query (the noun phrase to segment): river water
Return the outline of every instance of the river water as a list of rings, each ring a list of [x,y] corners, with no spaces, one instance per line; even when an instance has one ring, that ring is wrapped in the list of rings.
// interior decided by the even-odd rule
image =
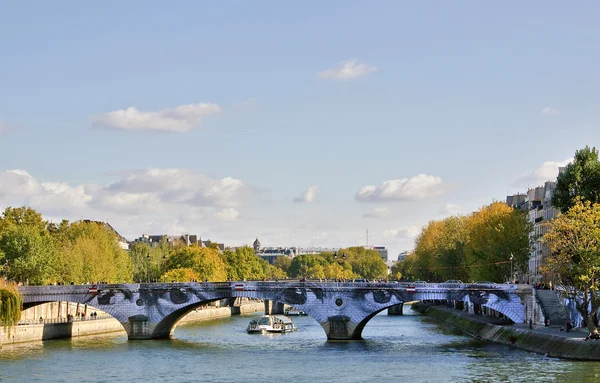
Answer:
[[[300,330],[294,333],[270,335],[250,335],[245,332],[246,325],[254,316],[238,316],[209,322],[181,325],[175,331],[173,340],[141,341],[128,341],[124,333],[4,346],[0,352],[0,382],[272,382],[403,382],[600,382],[600,363],[564,361],[480,341],[453,332],[420,315],[388,316],[381,313],[371,320],[363,332],[364,341],[352,342],[327,342],[322,328],[310,317],[293,318]],[[413,313],[406,307],[405,314]]]

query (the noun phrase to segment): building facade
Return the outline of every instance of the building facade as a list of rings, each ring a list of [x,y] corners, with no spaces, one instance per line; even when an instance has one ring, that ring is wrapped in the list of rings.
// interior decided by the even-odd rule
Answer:
[[[556,186],[556,181],[546,181],[544,185],[529,189],[526,194],[516,194],[511,196],[507,196],[506,203],[514,208],[527,212],[528,219],[532,226],[532,230],[529,234],[531,246],[527,274],[519,277],[530,284],[542,281],[542,273],[540,269],[543,263],[544,258],[551,254],[548,246],[543,243],[543,236],[548,232],[549,228],[548,223],[557,216],[558,212],[552,205],[552,200]],[[562,166],[559,170],[559,174],[566,170]]]

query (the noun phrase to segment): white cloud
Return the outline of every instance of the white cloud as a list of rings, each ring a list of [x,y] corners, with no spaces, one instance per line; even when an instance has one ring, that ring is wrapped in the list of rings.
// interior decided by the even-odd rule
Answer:
[[[420,229],[414,225],[409,227],[405,227],[394,229],[389,229],[384,232],[384,236],[397,238],[398,239],[412,239],[416,237],[420,233]]]
[[[296,197],[292,200],[295,202],[309,202],[307,203],[313,202],[319,190],[318,186],[313,185],[308,188],[303,194],[303,195],[299,197]]]
[[[460,206],[461,205],[448,203],[441,209],[441,213],[445,215],[455,215],[460,213]]]
[[[63,182],[40,182],[24,170],[12,170],[0,172],[0,207],[25,205],[36,209],[46,216],[59,219],[78,219],[85,218],[105,220],[109,218],[117,225],[125,225],[120,229],[125,232],[133,226],[144,231],[157,227],[170,230],[196,227],[220,220],[235,220],[240,213],[233,207],[241,206],[252,193],[252,189],[240,180],[228,177],[219,179],[201,173],[178,169],[150,169],[121,172],[119,180],[109,185],[85,184],[72,186]]]
[[[215,217],[220,220],[227,221],[235,220],[239,215],[238,211],[236,209],[232,208],[223,208],[215,214]]]
[[[319,79],[346,80],[368,75],[368,74],[377,70],[377,68],[373,66],[370,66],[364,63],[359,63],[355,59],[342,61],[338,67],[325,70],[316,74]]]
[[[355,199],[360,202],[402,201],[416,201],[439,195],[445,192],[446,187],[441,178],[430,175],[420,174],[411,178],[405,178],[385,181],[378,187],[371,185],[365,186],[355,195]]]
[[[543,108],[541,112],[543,114],[549,115],[552,114],[556,114],[557,112],[557,111],[549,106]]]
[[[175,108],[151,112],[140,111],[133,106],[126,109],[122,109],[98,115],[92,116],[93,124],[94,128],[109,128],[136,131],[161,131],[168,132],[183,133],[200,126],[204,118],[211,115],[219,113],[221,109],[218,105],[210,103],[199,103],[179,106]]]
[[[105,190],[111,194],[123,193],[138,194],[150,193],[156,196],[161,203],[179,203],[197,206],[233,207],[240,205],[242,200],[251,193],[251,188],[240,180],[229,177],[218,179],[204,174],[182,169],[145,169],[124,172],[122,179],[108,186]]]
[[[83,208],[93,198],[87,193],[84,185],[72,187],[65,183],[47,182],[39,182],[25,170],[16,169],[5,171],[0,173],[0,200],[7,200],[11,203],[19,204],[23,204],[34,207],[47,207],[49,212],[58,213],[68,210]]]
[[[390,210],[386,207],[376,207],[373,211],[366,213],[363,214],[363,217],[368,218],[380,218],[389,216],[390,212]]]
[[[534,187],[542,184],[547,181],[552,181],[556,179],[559,171],[559,167],[563,167],[570,163],[573,159],[571,158],[563,161],[547,161],[537,168],[526,174],[521,175],[512,185],[516,187]]]

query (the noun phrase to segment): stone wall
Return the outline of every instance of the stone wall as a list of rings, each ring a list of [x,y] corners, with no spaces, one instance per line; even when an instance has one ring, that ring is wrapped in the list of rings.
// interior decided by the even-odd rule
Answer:
[[[115,332],[125,332],[123,326],[114,318],[78,321],[63,323],[54,323],[21,325],[11,329],[10,334],[0,328],[0,346],[9,344],[52,339],[69,338],[81,336],[92,335]],[[177,323],[188,323],[228,317],[232,315],[260,312],[264,311],[264,303],[256,301],[245,301],[240,306],[230,307],[215,307],[211,305],[191,311]],[[58,313],[58,301],[38,306],[37,312],[32,308],[23,312],[30,311],[23,320],[34,321],[38,314],[53,314],[54,319]],[[60,306],[66,311],[66,306],[64,302]],[[100,315],[100,310],[90,308],[95,311]]]
[[[458,311],[440,307],[417,304],[413,306],[419,311],[442,322],[460,330],[467,334],[477,338],[504,344],[551,357],[581,360],[600,360],[600,341],[584,341],[580,339],[574,339],[517,328],[509,325],[504,326],[491,324],[472,316],[467,316]]]

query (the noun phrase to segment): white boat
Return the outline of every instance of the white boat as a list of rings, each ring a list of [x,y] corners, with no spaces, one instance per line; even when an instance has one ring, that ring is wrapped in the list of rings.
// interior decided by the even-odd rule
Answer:
[[[292,307],[290,307],[285,310],[285,315],[290,316],[306,316],[307,314],[302,310],[296,309]]]
[[[256,320],[252,320],[249,324],[247,328],[247,333],[283,333],[295,331],[297,329],[294,325],[292,320],[286,316],[282,315],[263,315],[260,319]]]

